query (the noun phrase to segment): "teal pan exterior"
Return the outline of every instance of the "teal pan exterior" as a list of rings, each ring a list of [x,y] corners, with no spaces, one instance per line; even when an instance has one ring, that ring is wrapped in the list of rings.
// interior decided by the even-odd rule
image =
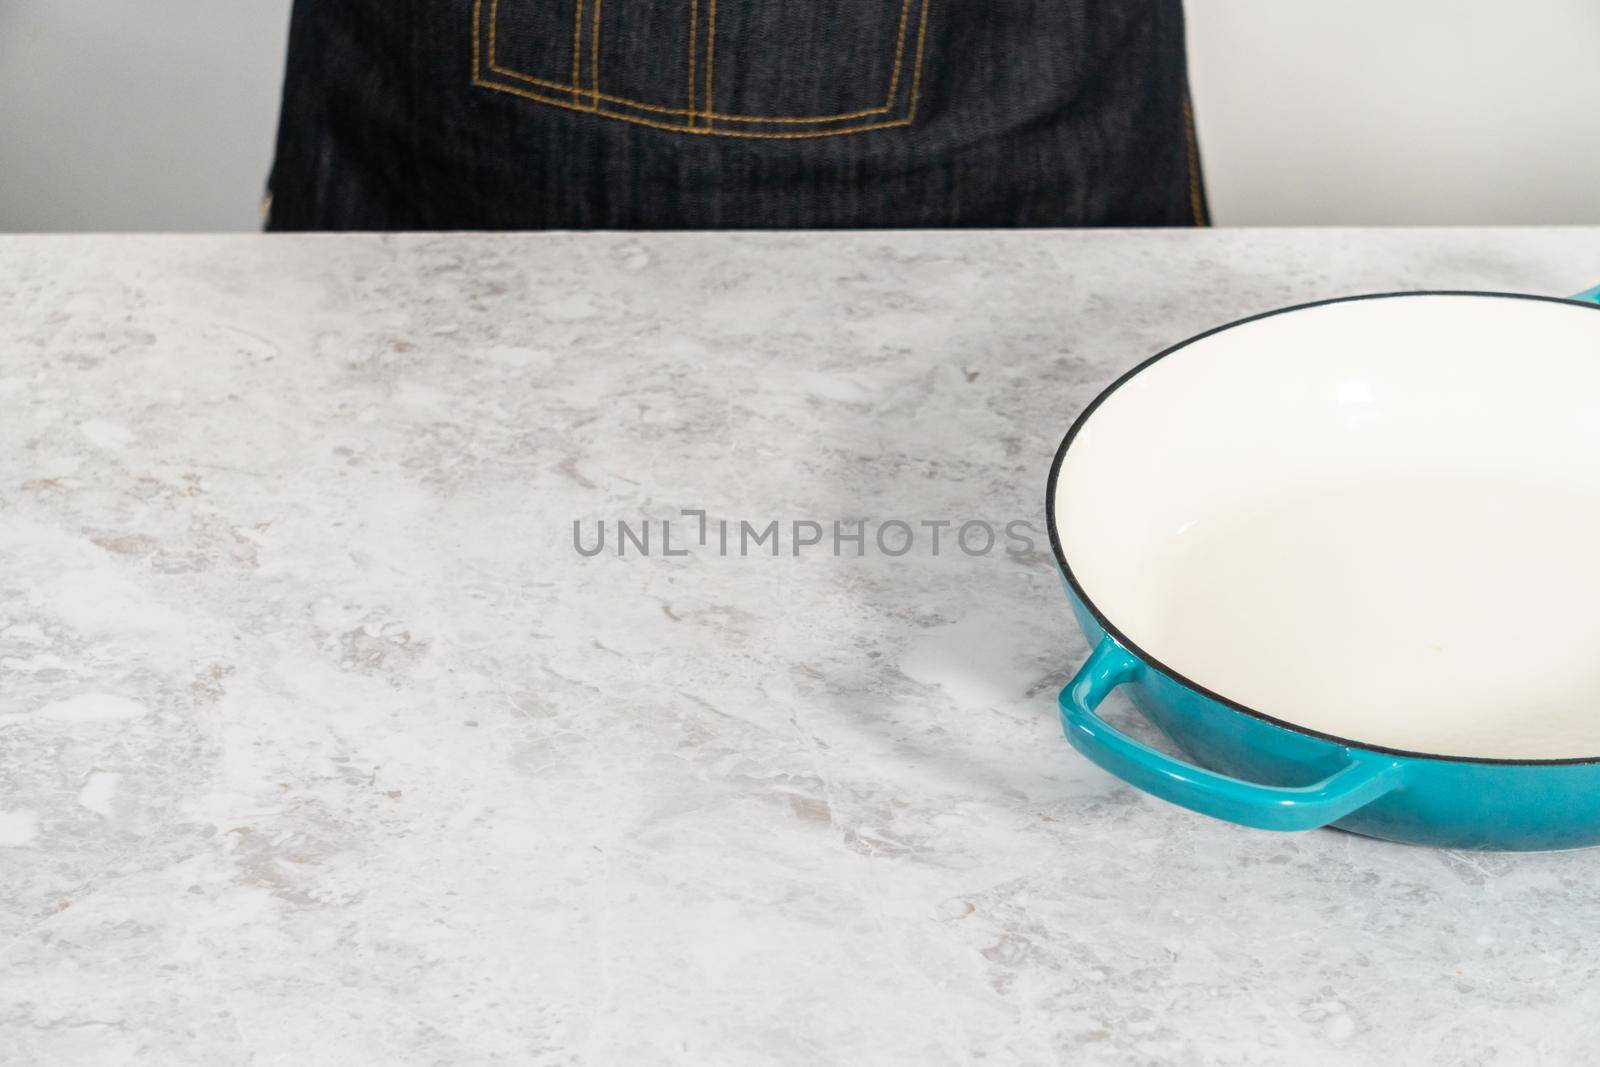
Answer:
[[[1059,697],[1062,728],[1073,746],[1100,767],[1150,794],[1202,814],[1265,830],[1292,831],[1331,826],[1374,838],[1453,849],[1523,851],[1564,850],[1600,844],[1600,759],[1526,761],[1471,759],[1381,749],[1304,730],[1232,704],[1174,676],[1124,647],[1081,598],[1070,579],[1054,524],[1053,483],[1070,439],[1070,433],[1053,467],[1046,514],[1058,567],[1077,621],[1094,651]],[[1135,707],[1173,742],[1186,758],[1171,757],[1124,734],[1096,713],[1102,700],[1122,686]],[[1572,298],[1600,304],[1600,286]]]
[[[1223,704],[1146,663],[1109,636],[1068,585],[1067,592],[1079,625],[1095,650],[1059,697],[1062,727],[1073,747],[1105,770],[1155,796],[1208,816],[1267,830],[1305,830],[1329,825],[1367,836],[1420,845],[1471,850],[1561,850],[1600,844],[1600,761],[1528,762],[1467,760],[1381,751],[1294,729]],[[1121,685],[1134,705],[1193,762],[1169,756],[1120,732],[1095,712],[1102,699]]]

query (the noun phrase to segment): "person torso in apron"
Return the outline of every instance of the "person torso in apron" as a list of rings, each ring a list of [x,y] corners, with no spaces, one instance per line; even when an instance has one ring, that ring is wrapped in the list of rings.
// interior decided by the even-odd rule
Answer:
[[[268,229],[816,228],[1200,225],[1207,221],[1187,89],[1181,0],[296,0],[281,122],[271,185]]]

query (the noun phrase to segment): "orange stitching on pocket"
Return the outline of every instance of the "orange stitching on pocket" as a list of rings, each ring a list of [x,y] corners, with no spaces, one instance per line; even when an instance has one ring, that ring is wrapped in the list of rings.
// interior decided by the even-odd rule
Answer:
[[[932,0],[922,0],[922,9],[920,13],[917,48],[915,62],[915,70],[913,78],[910,107],[906,121],[910,123],[915,119],[920,90],[920,81],[922,72],[925,35],[928,17],[928,10]]]
[[[582,27],[582,21],[584,0],[577,0],[573,36],[573,59],[571,84],[575,100],[579,97],[581,83]]]
[[[696,83],[695,74],[697,43],[697,0],[691,0],[690,5],[688,48],[688,110],[687,124],[691,129],[695,126],[696,112],[695,108],[696,96]]]
[[[593,101],[590,109],[598,112],[601,98],[598,75],[599,71],[599,45],[601,22],[601,9],[603,0],[594,0],[593,30],[591,37],[592,56],[591,63],[591,82]]]
[[[891,80],[883,110],[887,111],[891,106],[898,87],[901,69],[907,17],[910,9],[910,0],[906,0],[902,7],[896,39],[896,51]],[[925,13],[926,0],[923,5]]]
[[[907,119],[836,129],[784,133],[732,130],[691,128],[681,125],[665,123],[601,110],[600,115],[640,125],[677,133],[760,139],[802,139],[845,135],[908,125],[911,120]],[[593,109],[535,93],[514,86],[478,81],[480,86],[518,96],[556,107],[591,113]]]
[[[472,80],[474,85],[481,84],[479,78],[482,67],[480,43],[481,31],[481,0],[474,7],[472,31]]]
[[[823,123],[886,113],[893,107],[893,92],[898,86],[904,42],[903,33],[912,0],[903,0],[896,60],[891,79],[891,92],[884,106],[828,116],[758,116],[716,113],[707,98],[705,111],[659,106],[599,92],[598,83],[598,43],[601,0],[595,0],[591,89],[591,105],[568,103],[517,87],[484,80],[480,73],[484,67],[479,53],[483,0],[474,0],[474,62],[472,84],[558,107],[597,113],[605,117],[672,132],[766,139],[801,139],[844,135],[908,125],[914,121],[919,98],[928,10],[932,0],[920,0],[917,48],[907,118],[842,128],[797,132],[772,132],[711,129],[713,120],[767,124]],[[580,93],[582,88],[549,81],[497,65],[496,45],[499,0],[490,0],[487,69],[500,76],[558,91]],[[600,108],[601,101],[661,114],[687,116],[691,125],[670,124]],[[696,114],[708,119],[704,129],[692,125]]]
[[[758,116],[735,114],[711,113],[706,117],[722,121],[761,123],[812,123],[836,121],[884,113],[890,110],[900,74],[900,55],[903,50],[903,40],[897,40],[897,62],[891,78],[891,91],[885,105],[851,112],[818,116]],[[561,92],[581,91],[570,85],[539,78],[497,64],[495,42],[498,0],[491,0],[489,62],[487,66],[494,73],[520,81]],[[703,111],[695,112],[685,108],[673,108],[606,94],[598,94],[598,100],[656,113],[676,115],[707,114]],[[900,23],[903,30],[912,0],[904,0]],[[492,83],[478,82],[486,87],[495,88]],[[921,16],[926,19],[926,5]],[[483,0],[477,0],[480,8]]]
[[[778,116],[770,117],[716,113],[708,115],[702,110],[693,113],[719,121],[762,124],[771,123],[817,123],[843,120],[885,113],[888,108],[877,107],[858,111],[824,116]],[[603,93],[598,96],[601,102],[618,104],[654,113],[683,116],[688,116],[691,112],[686,108],[675,108],[651,104]],[[491,65],[488,69],[501,76],[559,92],[572,92],[571,86],[534,77],[506,68]],[[496,88],[495,83],[479,82],[483,87]],[[583,95],[591,97],[593,91],[585,91]]]
[[[662,106],[613,95],[595,93],[596,101],[588,110],[596,110],[600,100],[654,113],[685,116],[702,115],[711,120],[768,124],[823,123],[886,113],[891,110],[901,71],[901,59],[904,45],[903,32],[912,0],[903,0],[900,24],[902,33],[897,39],[897,56],[891,79],[891,88],[884,106],[831,115],[813,116],[760,116],[718,113]],[[497,74],[534,85],[562,92],[582,92],[573,86],[535,77],[497,64],[495,42],[498,0],[491,0],[489,61],[488,69]],[[495,84],[479,81],[475,74],[474,83],[489,88],[496,88]],[[925,29],[927,13],[925,1],[920,18]],[[918,64],[921,55],[919,35]],[[920,73],[920,68],[914,77],[914,85]],[[476,0],[480,10],[482,0]]]
[[[496,43],[498,20],[498,0],[491,0],[489,20],[489,43],[488,56],[490,69],[496,69]],[[482,0],[477,0],[478,9],[481,9]]]
[[[713,79],[715,48],[716,0],[710,0],[706,50],[707,52],[704,102],[706,125],[709,129],[714,124]]]

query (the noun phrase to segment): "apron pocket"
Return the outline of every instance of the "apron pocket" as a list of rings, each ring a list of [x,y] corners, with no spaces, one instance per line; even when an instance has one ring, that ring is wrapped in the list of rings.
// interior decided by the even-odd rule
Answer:
[[[474,0],[474,84],[545,104],[688,134],[761,138],[823,137],[909,125],[916,116],[929,0],[813,0],[807,4],[774,0],[722,0],[650,0]]]

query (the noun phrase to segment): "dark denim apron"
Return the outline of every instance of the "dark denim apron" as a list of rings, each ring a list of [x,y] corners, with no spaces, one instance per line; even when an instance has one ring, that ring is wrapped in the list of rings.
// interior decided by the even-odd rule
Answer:
[[[1188,100],[1181,0],[297,0],[294,7],[282,119],[271,181],[270,229],[791,228],[969,226],[1136,226],[1205,224],[1205,204]]]

